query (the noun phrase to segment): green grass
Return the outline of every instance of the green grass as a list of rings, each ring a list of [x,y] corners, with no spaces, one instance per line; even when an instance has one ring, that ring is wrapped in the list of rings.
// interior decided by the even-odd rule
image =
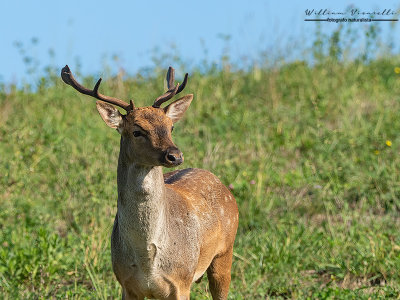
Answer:
[[[186,91],[194,93],[195,98],[184,119],[175,126],[174,140],[185,155],[184,167],[197,167],[211,170],[227,185],[231,184],[240,209],[240,223],[235,245],[230,299],[377,299],[398,298],[400,291],[400,171],[400,75],[393,71],[400,63],[400,58],[391,56],[366,62],[325,61],[312,66],[300,61],[284,64],[275,68],[254,68],[248,72],[210,71],[205,74],[192,73]],[[99,299],[120,298],[121,291],[111,269],[109,239],[116,210],[116,170],[120,136],[105,125],[97,113],[94,100],[80,95],[60,81],[32,93],[14,89],[0,95],[0,292],[4,299]],[[102,92],[126,99],[134,98],[137,105],[148,106],[162,91],[162,75],[155,78],[108,79],[103,83]],[[192,287],[192,299],[211,299],[206,279]]]

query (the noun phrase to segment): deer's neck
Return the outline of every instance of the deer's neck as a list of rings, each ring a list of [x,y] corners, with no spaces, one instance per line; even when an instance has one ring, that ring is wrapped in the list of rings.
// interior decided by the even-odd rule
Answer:
[[[159,245],[165,235],[163,234],[166,227],[166,214],[165,188],[162,171],[162,167],[152,167],[137,165],[130,163],[124,158],[124,154],[120,152],[117,175],[118,177],[118,223],[121,235],[124,235],[124,239],[132,242],[132,244],[147,246],[152,244]]]

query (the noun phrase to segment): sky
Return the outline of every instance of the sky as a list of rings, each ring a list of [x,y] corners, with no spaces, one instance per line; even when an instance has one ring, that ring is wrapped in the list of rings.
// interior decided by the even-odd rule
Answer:
[[[161,59],[161,64],[166,67],[174,62],[173,55],[190,65],[200,65],[203,60],[219,62],[221,56],[228,51],[232,60],[247,63],[258,57],[261,52],[271,56],[291,50],[286,46],[296,47],[296,43],[310,41],[315,30],[316,22],[305,22],[305,10],[326,8],[337,11],[344,11],[351,3],[363,10],[385,9],[400,10],[399,1],[386,0],[383,4],[377,0],[354,1],[324,1],[313,1],[219,0],[185,1],[181,0],[159,1],[139,1],[71,0],[67,1],[47,0],[2,0],[0,4],[0,43],[1,47],[0,66],[0,83],[17,83],[43,71],[44,67],[50,65],[62,68],[67,63],[73,68],[79,66],[83,74],[101,75],[110,66],[113,72],[121,67],[130,74],[154,65],[154,57]],[[328,32],[335,30],[340,24],[324,22],[321,26]],[[382,25],[382,34],[389,30],[389,21]],[[31,61],[28,65],[23,59],[27,56],[31,57]],[[400,33],[398,24],[396,31],[396,37]],[[29,65],[33,69],[28,72]],[[171,54],[164,57],[161,54]]]

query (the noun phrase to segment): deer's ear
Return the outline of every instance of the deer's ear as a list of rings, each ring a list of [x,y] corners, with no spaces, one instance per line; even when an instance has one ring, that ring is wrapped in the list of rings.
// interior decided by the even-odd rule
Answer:
[[[180,120],[183,115],[189,106],[191,102],[193,99],[193,94],[189,94],[173,102],[164,108],[164,111],[168,117],[172,120],[173,124]]]
[[[121,133],[123,122],[122,114],[112,105],[109,104],[102,101],[96,101],[96,106],[99,113],[105,123],[111,128],[116,129]]]

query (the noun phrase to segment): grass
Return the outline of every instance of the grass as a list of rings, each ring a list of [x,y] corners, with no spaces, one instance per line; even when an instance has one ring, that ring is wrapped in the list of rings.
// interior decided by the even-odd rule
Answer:
[[[184,167],[198,167],[211,170],[227,185],[231,185],[240,209],[240,224],[235,245],[230,299],[377,299],[398,298],[400,291],[400,201],[400,136],[400,75],[393,70],[400,65],[400,58],[393,56],[364,62],[357,61],[347,62],[326,60],[312,66],[302,61],[287,63],[275,68],[254,68],[248,71],[211,70],[204,74],[192,72],[186,91],[194,93],[195,98],[184,119],[175,126],[174,140],[185,155]],[[119,135],[104,125],[95,108],[95,100],[80,95],[59,80],[48,87],[44,84],[35,92],[14,89],[0,94],[0,293],[4,299],[107,299],[120,297],[121,290],[111,270],[109,239],[116,210],[116,172],[119,143]],[[162,75],[155,78],[111,78],[103,82],[102,92],[126,99],[133,97],[138,106],[148,106],[162,91]],[[206,279],[192,287],[192,299],[211,299]],[[94,80],[87,78],[85,84],[93,84]]]

